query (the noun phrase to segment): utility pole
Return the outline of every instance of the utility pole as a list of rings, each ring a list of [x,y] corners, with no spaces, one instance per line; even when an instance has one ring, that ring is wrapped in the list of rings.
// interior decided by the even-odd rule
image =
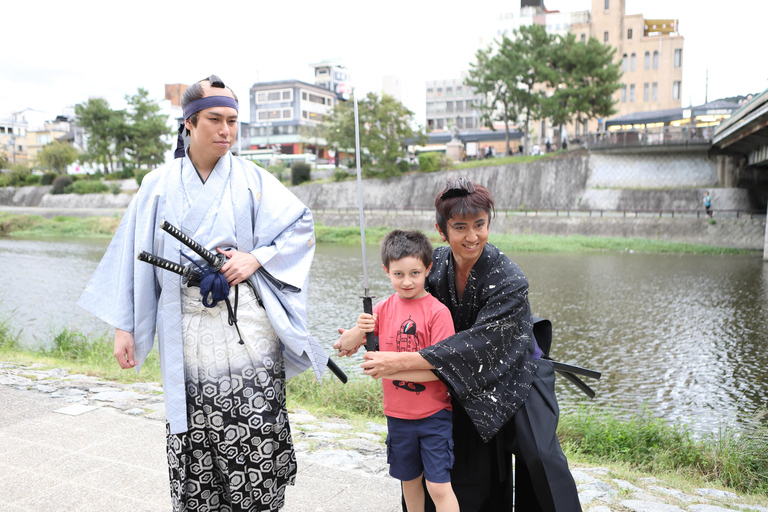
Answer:
[[[706,69],[705,80],[705,95],[704,104],[708,103],[707,99],[708,97],[708,68]]]

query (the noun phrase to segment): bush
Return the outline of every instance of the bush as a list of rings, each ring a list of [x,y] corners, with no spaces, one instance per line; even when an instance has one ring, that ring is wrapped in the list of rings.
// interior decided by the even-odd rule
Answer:
[[[138,185],[140,186],[143,180],[143,179],[149,171],[143,170],[138,170],[136,171],[135,172],[134,177]]]
[[[27,186],[38,185],[40,184],[41,180],[41,175],[29,174],[24,178],[23,185]]]
[[[109,189],[112,194],[116,195],[121,194],[122,190],[121,186],[117,183],[112,183]]]
[[[398,171],[400,174],[404,174],[410,171],[409,163],[405,160],[400,160],[397,164]]]
[[[58,175],[57,173],[47,172],[45,172],[42,176],[40,181],[41,185],[52,185],[54,180]]]
[[[293,186],[298,185],[302,183],[310,181],[311,177],[311,169],[310,165],[304,162],[295,162],[291,167],[291,182]]]
[[[434,172],[438,170],[439,166],[440,156],[436,153],[423,153],[418,156],[419,162],[419,170],[422,172]]]
[[[72,185],[73,181],[71,177],[67,175],[60,175],[54,179],[52,185],[51,194],[63,194],[66,188]]]
[[[336,182],[340,182],[346,180],[350,175],[347,171],[341,170],[336,170],[333,175],[333,180]]]
[[[65,193],[85,194],[96,193],[103,193],[108,191],[109,187],[99,180],[86,181],[80,180],[72,183],[72,184],[65,188]]]

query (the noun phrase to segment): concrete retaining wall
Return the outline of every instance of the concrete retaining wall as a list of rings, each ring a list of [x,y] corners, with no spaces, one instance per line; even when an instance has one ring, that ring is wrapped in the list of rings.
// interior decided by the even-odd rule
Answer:
[[[603,187],[620,188],[666,188],[689,187],[712,187],[718,184],[717,162],[715,158],[709,158],[705,152],[686,151],[663,153],[607,153],[595,151],[590,154],[590,176],[587,188]]]

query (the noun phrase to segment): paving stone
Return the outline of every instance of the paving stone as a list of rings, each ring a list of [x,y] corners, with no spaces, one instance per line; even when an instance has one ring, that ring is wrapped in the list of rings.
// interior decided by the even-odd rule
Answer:
[[[352,425],[345,423],[341,423],[324,421],[317,424],[321,428],[333,430],[343,430],[347,431],[353,429]]]
[[[322,431],[323,432],[311,432],[307,434],[307,437],[313,439],[317,439],[330,440],[339,438],[342,434],[330,432],[326,432]]]
[[[678,506],[661,503],[643,501],[633,500],[625,500],[619,503],[624,507],[636,512],[686,512]]]
[[[578,493],[580,502],[582,506],[586,505],[599,498],[607,497],[608,493],[600,491],[594,490],[586,490]]]
[[[688,503],[699,501],[696,497],[686,494],[681,491],[658,486],[649,486],[648,489],[654,491],[662,493],[670,496],[681,501]]]
[[[366,425],[366,429],[371,432],[380,433],[387,433],[388,431],[386,425],[382,425],[378,423],[372,422],[367,422]]]
[[[146,412],[144,409],[140,408],[132,408],[122,411],[126,414],[134,416],[138,416],[142,415]]]
[[[382,444],[358,438],[354,438],[350,439],[344,439],[339,442],[339,444],[347,448],[355,450],[364,455],[371,455],[385,452],[385,448]]]
[[[730,508],[725,508],[709,504],[698,504],[694,505],[690,505],[688,508],[689,511],[694,512],[733,512],[734,509]]]
[[[578,485],[587,483],[591,483],[597,481],[596,478],[586,473],[580,469],[575,469],[571,471],[571,472],[575,482]]]
[[[76,416],[82,414],[92,411],[99,407],[93,406],[87,406],[79,404],[75,404],[59,409],[55,410],[54,412],[58,413],[72,416]]]
[[[622,490],[626,490],[636,492],[642,492],[642,489],[639,488],[628,482],[624,480],[618,479],[613,479],[612,481],[617,484],[620,489]]]
[[[740,496],[732,492],[706,488],[699,488],[694,491],[701,496],[717,499],[726,500],[730,500],[739,499]]]
[[[610,508],[606,506],[602,505],[600,505],[590,508],[589,508],[587,512],[612,512]]]
[[[289,422],[295,422],[302,423],[318,421],[316,417],[310,414],[300,413],[289,413]]]
[[[763,507],[754,505],[744,504],[734,504],[733,506],[738,508],[739,509],[754,511],[759,512],[768,512],[768,507]]]

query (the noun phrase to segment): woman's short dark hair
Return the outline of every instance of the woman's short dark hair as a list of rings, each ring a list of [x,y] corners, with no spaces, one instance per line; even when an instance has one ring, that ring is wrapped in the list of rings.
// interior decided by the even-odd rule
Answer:
[[[414,257],[420,259],[427,268],[431,265],[433,248],[431,243],[428,237],[419,231],[415,230],[403,231],[405,230],[394,230],[387,234],[383,239],[381,243],[381,256],[382,262],[388,270],[391,262],[399,260],[405,257]]]
[[[436,222],[443,233],[447,233],[447,221],[453,217],[475,216],[482,212],[488,214],[490,223],[491,218],[495,216],[494,201],[490,192],[482,185],[472,182],[465,178],[455,178],[447,181],[444,189],[435,198]]]
[[[231,88],[227,87],[217,75],[210,75],[209,77],[201,80],[193,84],[186,89],[182,96],[181,104],[183,109],[188,104],[193,101],[204,97],[204,91],[201,83],[207,81],[210,83],[211,87],[218,88],[228,88],[236,101],[238,101],[237,96]],[[196,113],[189,117],[189,118],[193,126],[197,127],[198,113]],[[189,135],[189,131],[187,130],[185,135]]]

